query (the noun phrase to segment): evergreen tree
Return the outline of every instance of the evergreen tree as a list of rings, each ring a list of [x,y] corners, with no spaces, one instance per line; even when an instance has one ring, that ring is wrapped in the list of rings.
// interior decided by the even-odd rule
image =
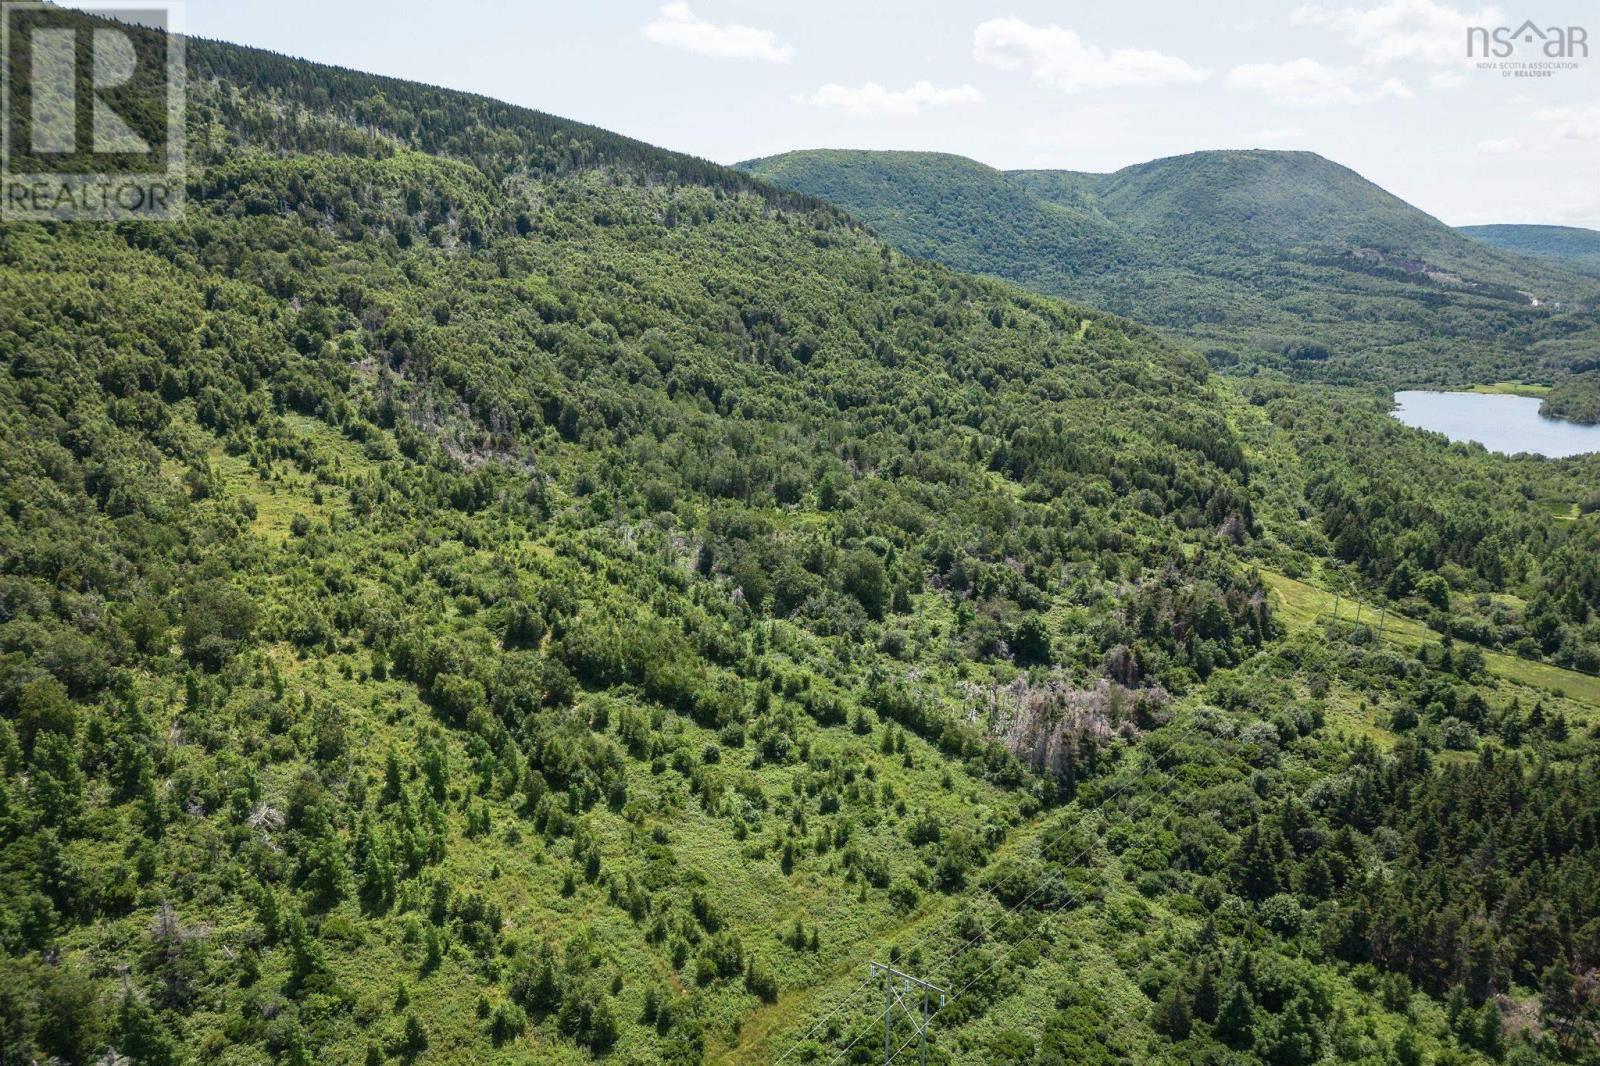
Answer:
[[[1175,983],[1167,989],[1153,1007],[1150,1020],[1153,1028],[1176,1042],[1188,1038],[1193,1026],[1193,1015],[1188,998]]]
[[[1250,996],[1242,981],[1235,980],[1228,987],[1222,998],[1215,1025],[1215,1033],[1220,1040],[1236,1048],[1249,1046],[1254,1040],[1255,1012]]]
[[[117,1035],[112,1043],[117,1050],[143,1066],[174,1066],[178,1061],[178,1049],[165,1028],[146,1002],[133,994],[133,989],[129,989],[122,995],[122,1003],[117,1008]]]

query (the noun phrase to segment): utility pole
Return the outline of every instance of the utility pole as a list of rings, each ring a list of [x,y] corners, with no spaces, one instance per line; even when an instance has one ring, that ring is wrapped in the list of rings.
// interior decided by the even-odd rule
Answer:
[[[884,1065],[888,1065],[898,1052],[893,1043],[893,1031],[896,1003],[913,1024],[914,1039],[918,1040],[922,1066],[926,1066],[927,1058],[926,1039],[931,1017],[930,1005],[933,997],[937,995],[938,1005],[934,1010],[942,1009],[948,1000],[945,990],[914,977],[892,966],[873,961],[869,963],[869,979],[876,980],[881,974],[884,984]]]

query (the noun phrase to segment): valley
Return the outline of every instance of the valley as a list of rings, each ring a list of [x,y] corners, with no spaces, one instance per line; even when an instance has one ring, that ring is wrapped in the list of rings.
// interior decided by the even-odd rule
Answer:
[[[1269,369],[1300,381],[1462,388],[1512,377],[1558,385],[1592,368],[1599,290],[1576,258],[1526,258],[1454,230],[1314,152],[1198,152],[1098,174],[1058,171],[999,171],[956,156],[911,152],[803,151],[740,164],[741,168],[786,187],[824,197],[853,212],[905,252],[1100,306],[1168,330],[1198,346],[1215,366],[1234,374]]]
[[[1311,153],[1202,153],[1106,175],[1004,171],[924,153],[802,153],[732,168],[495,99],[195,38],[188,43],[189,206],[182,221],[0,222],[0,228],[0,1063],[615,1063],[871,1063],[922,1051],[867,967],[887,962],[947,991],[928,1034],[930,1064],[1592,1064],[1600,1019],[1600,455],[1508,456],[1411,430],[1390,416],[1393,388],[1513,382],[1579,397],[1595,330],[1592,280],[1560,264],[1481,245]]]

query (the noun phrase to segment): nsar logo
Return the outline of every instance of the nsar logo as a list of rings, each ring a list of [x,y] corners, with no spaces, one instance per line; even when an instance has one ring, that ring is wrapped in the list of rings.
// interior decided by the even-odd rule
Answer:
[[[1530,19],[1517,27],[1469,27],[1467,31],[1467,53],[1469,58],[1509,59],[1525,46],[1530,46],[1545,58],[1559,60],[1589,58],[1587,28],[1580,26],[1556,26],[1540,27]]]

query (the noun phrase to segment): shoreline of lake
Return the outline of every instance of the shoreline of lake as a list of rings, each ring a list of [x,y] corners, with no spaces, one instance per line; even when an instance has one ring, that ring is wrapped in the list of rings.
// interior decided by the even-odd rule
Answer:
[[[1453,441],[1473,441],[1502,454],[1528,453],[1552,459],[1600,452],[1600,427],[1547,416],[1540,413],[1541,398],[1507,392],[1397,390],[1391,415],[1407,426],[1442,433]]]

